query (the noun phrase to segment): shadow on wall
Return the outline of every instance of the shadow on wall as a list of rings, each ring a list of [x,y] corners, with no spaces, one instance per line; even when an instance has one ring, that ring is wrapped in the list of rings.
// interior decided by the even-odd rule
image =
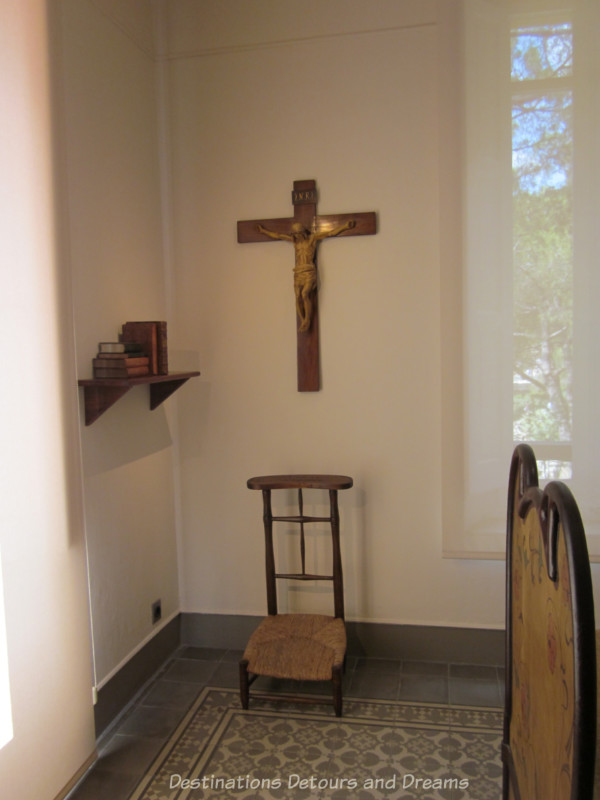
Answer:
[[[149,408],[148,387],[143,385],[134,387],[113,407],[107,410],[94,424],[82,429],[82,441],[83,467],[85,476],[96,475],[113,470],[163,450],[171,446],[173,442],[166,411],[162,406],[151,412]]]

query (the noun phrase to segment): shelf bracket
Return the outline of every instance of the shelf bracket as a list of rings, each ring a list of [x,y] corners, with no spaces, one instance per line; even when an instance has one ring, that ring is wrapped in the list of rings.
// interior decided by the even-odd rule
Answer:
[[[190,378],[186,377],[184,378],[173,379],[163,382],[150,384],[150,409],[154,410],[172,394],[186,382]]]
[[[92,386],[84,386],[85,424],[87,427],[97,420],[100,416],[120,399],[131,388],[127,385],[105,386],[100,387],[91,385]]]

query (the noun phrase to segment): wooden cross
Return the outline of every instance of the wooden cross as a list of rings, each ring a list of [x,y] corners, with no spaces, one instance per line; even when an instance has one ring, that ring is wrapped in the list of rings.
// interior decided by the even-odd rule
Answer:
[[[316,247],[319,240],[332,236],[346,236],[376,234],[376,212],[365,212],[350,214],[316,215],[317,192],[315,180],[294,181],[292,195],[294,216],[285,218],[237,221],[238,242],[242,243],[270,241],[276,239],[293,242],[295,248],[296,264],[294,271],[294,281],[298,322],[297,339],[298,391],[318,391],[320,386],[318,299],[316,284]]]

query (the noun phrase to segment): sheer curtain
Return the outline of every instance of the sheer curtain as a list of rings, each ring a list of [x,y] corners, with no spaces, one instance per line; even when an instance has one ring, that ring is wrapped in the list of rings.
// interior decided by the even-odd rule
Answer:
[[[600,4],[593,0],[463,0],[464,87],[463,322],[464,471],[462,517],[444,525],[444,553],[449,556],[502,557],[505,544],[506,489],[511,452],[516,441],[528,441],[535,447],[541,479],[561,478],[571,485],[583,514],[591,555],[600,557],[600,336],[600,221],[596,221],[599,206],[600,156]]]
[[[574,115],[575,125],[574,154],[574,275],[573,438],[573,472],[572,487],[581,510],[588,539],[588,547],[594,560],[600,560],[600,44],[600,4],[592,0],[583,0],[577,5],[574,23],[575,57]]]

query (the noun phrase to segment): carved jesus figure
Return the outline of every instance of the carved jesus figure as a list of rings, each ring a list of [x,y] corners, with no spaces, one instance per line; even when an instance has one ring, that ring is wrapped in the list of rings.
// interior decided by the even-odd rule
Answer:
[[[356,223],[353,219],[331,230],[324,229],[319,232],[310,232],[299,222],[294,222],[291,227],[291,234],[279,233],[267,229],[259,223],[257,227],[261,233],[273,239],[293,242],[295,253],[294,286],[297,313],[300,321],[299,332],[305,332],[309,330],[312,317],[312,295],[317,285],[317,273],[315,263],[316,248],[319,241],[326,238],[336,236],[345,231],[355,227]]]

